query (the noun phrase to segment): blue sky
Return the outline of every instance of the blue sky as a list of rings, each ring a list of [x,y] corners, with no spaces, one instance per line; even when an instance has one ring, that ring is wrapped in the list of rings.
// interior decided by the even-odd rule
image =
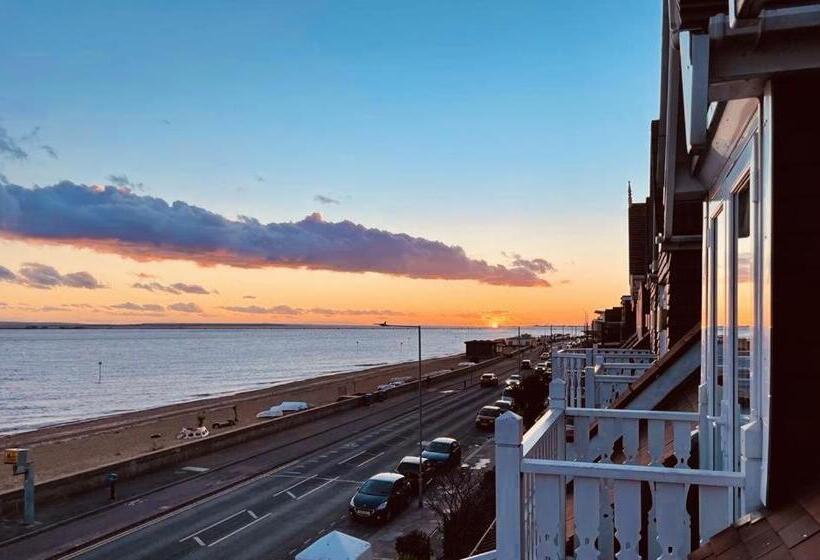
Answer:
[[[298,220],[316,210],[332,221],[345,220],[460,245],[472,256],[503,263],[502,249],[548,259],[567,272],[584,251],[565,248],[593,228],[619,268],[625,264],[625,183],[631,179],[637,193],[644,193],[648,174],[649,121],[657,115],[660,1],[612,2],[309,2],[5,2],[0,63],[0,126],[18,137],[39,126],[39,138],[58,152],[58,160],[39,152],[25,162],[2,162],[0,169],[12,183],[49,185],[65,179],[84,184],[105,183],[111,173],[145,184],[144,194],[188,202],[228,216],[250,215],[264,222]],[[316,202],[317,193],[340,201],[339,205]]]

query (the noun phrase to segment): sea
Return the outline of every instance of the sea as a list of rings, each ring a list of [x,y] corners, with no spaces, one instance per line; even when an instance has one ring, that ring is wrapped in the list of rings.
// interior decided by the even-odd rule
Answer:
[[[276,327],[270,328],[142,328],[22,329],[0,330],[0,434],[18,433],[48,426],[268,387],[287,382],[415,360],[418,350],[416,331],[407,329],[344,327]],[[449,356],[464,352],[464,341],[515,336],[517,329],[424,328],[422,332],[422,358]],[[546,334],[544,328],[521,329],[534,335]]]

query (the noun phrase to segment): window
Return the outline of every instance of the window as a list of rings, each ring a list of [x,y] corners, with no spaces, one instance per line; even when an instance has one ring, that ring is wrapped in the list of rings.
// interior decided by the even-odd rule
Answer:
[[[737,420],[742,424],[747,420],[750,413],[751,397],[750,391],[751,377],[751,363],[752,335],[754,327],[754,312],[753,243],[751,233],[751,215],[750,190],[748,181],[735,195],[735,257],[734,268],[736,289],[735,294],[735,352],[734,361],[738,410],[742,417]]]

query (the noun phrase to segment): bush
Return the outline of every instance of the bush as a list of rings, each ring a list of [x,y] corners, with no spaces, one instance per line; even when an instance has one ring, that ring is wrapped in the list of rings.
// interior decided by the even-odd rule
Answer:
[[[429,560],[431,556],[431,549],[428,535],[419,530],[415,530],[398,537],[395,541],[395,549],[399,560]]]
[[[468,556],[494,518],[495,512],[494,471],[481,472],[470,469],[453,469],[443,476],[429,494],[427,500],[428,507],[439,517],[439,523],[443,539],[443,559],[460,559]]]

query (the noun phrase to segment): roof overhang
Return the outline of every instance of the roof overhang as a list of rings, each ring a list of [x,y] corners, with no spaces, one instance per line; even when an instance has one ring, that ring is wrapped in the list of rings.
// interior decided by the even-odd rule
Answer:
[[[680,76],[683,95],[686,138],[689,153],[697,153],[706,148],[711,107],[717,102],[758,96],[762,94],[765,83],[772,76],[779,73],[820,68],[820,5],[814,5],[761,11],[755,19],[738,20],[730,15],[720,14],[711,17],[707,32],[679,31],[680,57]]]

